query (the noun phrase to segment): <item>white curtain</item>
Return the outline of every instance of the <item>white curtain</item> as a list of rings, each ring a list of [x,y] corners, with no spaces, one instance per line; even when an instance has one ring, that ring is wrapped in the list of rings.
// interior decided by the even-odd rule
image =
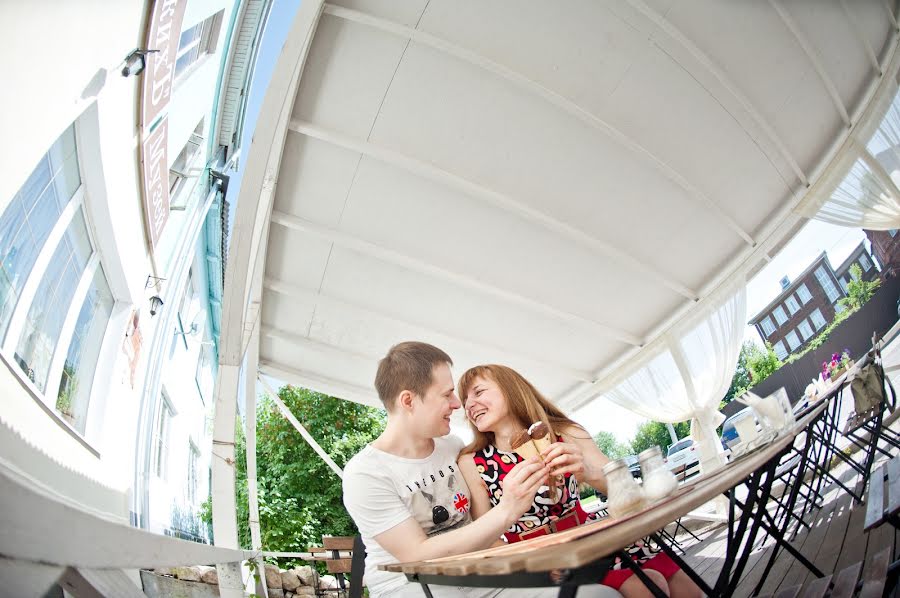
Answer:
[[[719,292],[710,298],[706,308],[664,335],[643,353],[638,369],[616,384],[604,397],[651,420],[669,423],[692,420],[692,436],[701,448],[701,462],[707,470],[719,461],[720,445],[715,430],[724,419],[717,409],[729,386],[737,363],[746,324],[746,286],[742,281]]]
[[[812,202],[802,209],[804,215],[837,225],[875,230],[886,230],[900,228],[900,142],[900,93],[893,97],[879,126],[864,147],[859,143],[850,144],[857,157],[845,176],[830,195],[820,202]]]

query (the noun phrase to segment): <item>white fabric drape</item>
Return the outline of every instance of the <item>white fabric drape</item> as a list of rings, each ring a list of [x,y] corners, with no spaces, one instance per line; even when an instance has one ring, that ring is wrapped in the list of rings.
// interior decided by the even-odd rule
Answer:
[[[731,382],[743,339],[746,317],[746,287],[742,281],[711,297],[707,308],[661,337],[655,345],[645,350],[642,365],[603,396],[608,399],[651,420],[669,423],[692,420],[692,437],[701,447],[701,462],[707,462],[706,468],[712,467],[720,452],[718,439],[715,430],[724,419],[717,409]]]
[[[900,142],[900,92],[893,98],[879,126],[864,147],[859,143],[852,143],[850,147],[857,157],[846,175],[831,194],[820,203],[814,202],[803,208],[804,215],[839,226],[857,227],[875,230],[886,230],[900,228]]]

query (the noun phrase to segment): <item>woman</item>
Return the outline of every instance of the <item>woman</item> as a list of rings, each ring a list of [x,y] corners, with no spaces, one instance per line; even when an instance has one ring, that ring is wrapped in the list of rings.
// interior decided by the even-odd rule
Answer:
[[[556,441],[541,454],[554,475],[563,475],[559,501],[552,501],[550,487],[537,495],[531,509],[504,535],[505,541],[511,542],[551,532],[549,522],[554,521],[555,532],[596,518],[580,507],[576,477],[605,493],[607,484],[601,469],[609,460],[596,446],[588,433],[540,394],[526,379],[510,368],[498,365],[481,365],[464,372],[458,384],[458,393],[475,436],[474,441],[461,452],[458,462],[472,494],[472,515],[477,518],[496,505],[502,495],[502,479],[523,458],[512,450],[512,440],[533,422],[542,422],[557,435]],[[652,581],[667,594],[676,598],[690,598],[703,595],[698,587],[665,553],[649,551],[641,542],[626,549]],[[600,582],[616,589],[627,598],[653,596],[626,565],[618,564]],[[478,487],[486,488],[487,492],[477,492]]]

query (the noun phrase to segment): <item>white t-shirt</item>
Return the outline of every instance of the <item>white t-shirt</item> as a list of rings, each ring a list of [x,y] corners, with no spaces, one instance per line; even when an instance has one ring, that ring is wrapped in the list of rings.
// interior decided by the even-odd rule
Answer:
[[[368,445],[349,461],[344,469],[343,484],[343,497],[344,505],[359,529],[367,551],[365,578],[371,597],[382,596],[405,585],[407,581],[405,575],[378,570],[378,565],[397,562],[396,558],[382,548],[374,538],[413,516],[427,535],[445,532],[471,522],[469,490],[455,461],[464,443],[454,435],[434,439],[435,447],[431,455],[422,459],[406,459],[385,452]]]

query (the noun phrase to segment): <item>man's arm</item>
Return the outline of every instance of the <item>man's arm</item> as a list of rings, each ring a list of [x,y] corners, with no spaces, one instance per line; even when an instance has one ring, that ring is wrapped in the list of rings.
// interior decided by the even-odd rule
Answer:
[[[545,483],[549,471],[536,456],[514,467],[504,480],[504,492],[500,503],[470,524],[448,532],[428,537],[412,517],[376,536],[374,540],[400,562],[419,561],[473,551],[491,546],[503,532],[530,508],[537,490]]]
[[[477,470],[473,458],[473,453],[466,453],[460,455],[458,459],[458,465],[462,473],[470,493],[471,505],[472,505],[471,512],[473,519],[478,519],[491,510],[492,506],[486,491],[486,487]]]

